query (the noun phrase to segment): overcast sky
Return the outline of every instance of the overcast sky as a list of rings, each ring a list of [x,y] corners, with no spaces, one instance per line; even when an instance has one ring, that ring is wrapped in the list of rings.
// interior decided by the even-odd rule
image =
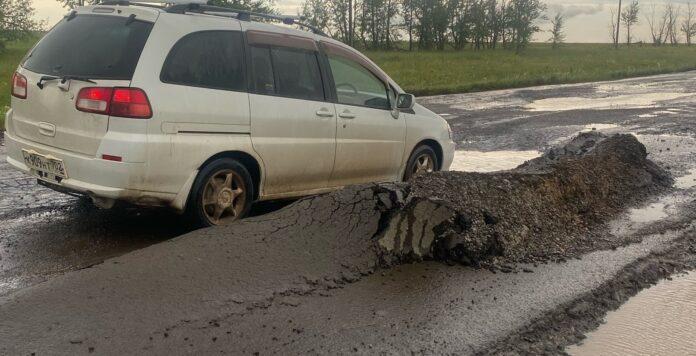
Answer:
[[[610,10],[616,8],[618,1],[602,0],[546,0],[550,17],[558,11],[563,12],[567,18],[566,34],[568,42],[610,42],[608,26],[609,26]],[[57,22],[66,11],[56,0],[33,0],[37,18],[41,20],[46,20],[50,26]],[[640,21],[635,31],[634,41],[650,41],[650,35],[645,16],[652,12],[652,5],[656,4],[659,12],[666,0],[654,0],[654,2],[641,1],[641,13],[639,17]],[[277,0],[276,4],[278,9],[285,14],[296,14],[302,0]],[[536,36],[536,41],[544,41],[550,36],[546,33],[541,33]],[[548,20],[541,24],[544,29],[548,29]],[[684,8],[685,3],[675,2]],[[625,4],[631,0],[625,0]]]

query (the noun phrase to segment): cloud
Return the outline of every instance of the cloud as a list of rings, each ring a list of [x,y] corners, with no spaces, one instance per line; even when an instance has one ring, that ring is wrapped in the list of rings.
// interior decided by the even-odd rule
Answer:
[[[562,4],[549,4],[547,11],[550,14],[562,13],[566,19],[569,19],[581,15],[591,15],[602,12],[604,9],[604,4],[590,5],[584,5]]]

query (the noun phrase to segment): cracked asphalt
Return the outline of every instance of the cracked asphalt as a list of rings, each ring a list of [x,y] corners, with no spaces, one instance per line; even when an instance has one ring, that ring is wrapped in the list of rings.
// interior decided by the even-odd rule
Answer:
[[[0,150],[0,308],[8,324],[18,326],[0,330],[2,340],[14,340],[5,352],[109,353],[166,352],[306,353],[479,353],[544,314],[611,280],[623,268],[641,258],[668,249],[674,241],[694,233],[693,204],[696,196],[691,179],[683,179],[681,188],[650,201],[664,205],[660,218],[636,220],[630,212],[612,222],[613,233],[639,236],[634,244],[614,250],[598,251],[567,262],[524,266],[535,273],[504,274],[433,262],[405,265],[367,276],[364,271],[347,268],[329,269],[334,258],[360,259],[367,251],[351,248],[332,256],[316,256],[315,265],[295,265],[282,241],[244,242],[251,249],[278,247],[279,252],[251,251],[248,258],[257,260],[244,270],[225,270],[224,266],[205,266],[205,256],[186,256],[195,239],[170,239],[187,231],[177,223],[177,216],[163,211],[119,207],[113,210],[97,210],[86,201],[54,193],[35,184],[34,180],[10,170]],[[677,177],[687,176],[696,169],[696,72],[692,72],[610,82],[542,87],[422,98],[418,101],[448,119],[455,132],[458,149],[467,152],[542,150],[570,139],[576,132],[596,129],[608,133],[633,133],[647,148],[650,158]],[[9,300],[42,306],[29,315],[53,316],[63,327],[46,326],[49,331],[26,331],[28,309],[10,308]],[[180,250],[181,269],[162,270],[165,262],[143,258],[165,250]],[[336,275],[330,282],[284,280],[292,271],[304,269],[302,275],[328,270]],[[126,307],[107,304],[109,294],[124,293],[139,302]],[[78,279],[70,271],[79,270],[82,277],[113,269],[119,278],[103,281],[87,278]],[[142,319],[141,312],[164,305],[171,306],[171,314]],[[244,280],[268,279],[268,284],[251,291],[243,291]],[[182,282],[172,286],[157,279],[158,274]],[[156,289],[171,291],[162,299],[153,300]],[[379,223],[367,216],[363,222],[367,230]],[[59,311],[50,310],[54,299],[65,303]],[[221,238],[218,247],[240,247]],[[78,314],[86,305],[98,314]],[[276,218],[281,212],[251,220]],[[208,300],[205,291],[220,293]],[[107,263],[84,269],[111,258]],[[374,268],[366,259],[365,269]]]

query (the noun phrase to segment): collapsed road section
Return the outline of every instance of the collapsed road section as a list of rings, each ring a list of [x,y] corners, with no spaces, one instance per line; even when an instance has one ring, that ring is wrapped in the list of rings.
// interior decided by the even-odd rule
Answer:
[[[469,265],[498,260],[533,262],[542,260],[567,258],[591,250],[614,247],[617,242],[589,228],[610,220],[627,206],[669,187],[672,183],[670,176],[648,159],[645,147],[630,135],[618,135],[608,138],[595,132],[581,134],[567,145],[553,150],[510,171],[489,174],[456,172],[443,172],[420,177],[393,195],[392,201],[400,205],[398,209],[385,208],[390,215],[388,226],[379,239],[380,245],[385,249],[387,258],[410,259],[433,258],[458,261]]]
[[[594,133],[581,135],[564,147],[550,152],[511,171],[488,174],[445,172],[421,176],[409,183],[350,187],[330,194],[303,199],[279,211],[229,226],[199,230],[20,291],[0,301],[0,354],[109,351],[114,353],[153,349],[176,330],[204,320],[214,325],[231,316],[247,315],[278,304],[297,305],[297,298],[324,294],[358,280],[384,266],[430,258],[510,270],[512,262],[560,259],[589,251],[623,244],[592,229],[610,220],[626,206],[670,187],[671,177],[647,159],[645,148],[631,135],[602,136]]]

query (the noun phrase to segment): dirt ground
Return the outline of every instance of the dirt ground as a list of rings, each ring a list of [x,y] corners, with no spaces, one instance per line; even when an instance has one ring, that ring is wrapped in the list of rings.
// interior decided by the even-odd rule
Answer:
[[[676,271],[694,268],[694,174],[696,165],[693,110],[696,106],[695,73],[688,73],[615,82],[549,87],[419,99],[422,103],[445,116],[455,129],[460,151],[472,156],[499,151],[545,150],[566,143],[580,131],[632,134],[603,139],[596,132],[514,170],[502,173],[441,173],[417,179],[412,186],[396,185],[354,187],[322,197],[305,199],[276,212],[251,218],[235,226],[202,230],[167,240],[185,232],[167,212],[120,208],[108,211],[95,210],[86,203],[37,188],[32,182],[0,165],[0,285],[0,339],[13,341],[0,346],[3,353],[57,352],[62,353],[176,352],[291,353],[558,353],[597,325],[602,316],[642,288]]]

